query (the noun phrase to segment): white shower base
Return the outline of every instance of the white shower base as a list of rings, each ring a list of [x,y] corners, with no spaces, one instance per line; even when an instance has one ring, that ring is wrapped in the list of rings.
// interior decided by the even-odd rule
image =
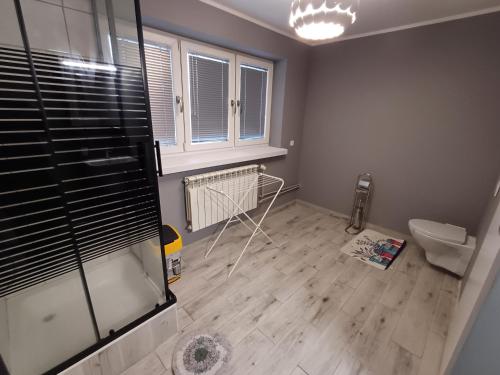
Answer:
[[[79,272],[75,271],[60,278],[34,287],[7,298],[8,338],[9,355],[6,360],[12,375],[29,375],[44,372],[90,346],[96,342],[94,333],[80,278]],[[101,336],[106,337],[111,329],[118,329],[153,309],[156,303],[163,303],[159,289],[146,277],[141,262],[130,251],[117,256],[107,257],[85,265],[86,276]]]

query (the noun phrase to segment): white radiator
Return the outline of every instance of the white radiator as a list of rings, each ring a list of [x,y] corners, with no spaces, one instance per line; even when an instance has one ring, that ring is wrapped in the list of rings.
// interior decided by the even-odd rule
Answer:
[[[259,165],[254,164],[246,166],[218,171],[186,177],[184,178],[185,187],[186,213],[188,225],[188,229],[194,232],[227,219],[231,217],[236,207],[234,202],[239,203],[242,209],[239,213],[248,211],[257,207],[258,199],[258,189],[257,184],[259,177]],[[230,198],[223,196],[207,187],[214,186],[222,187]],[[247,187],[252,187],[249,189],[244,189]]]

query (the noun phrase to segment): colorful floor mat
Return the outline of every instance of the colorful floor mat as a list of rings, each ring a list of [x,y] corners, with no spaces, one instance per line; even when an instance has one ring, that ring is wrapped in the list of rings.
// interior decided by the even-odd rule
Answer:
[[[363,262],[383,270],[387,269],[402,250],[407,242],[403,240],[392,238],[390,236],[368,229],[367,229],[360,233],[342,248],[341,251]]]

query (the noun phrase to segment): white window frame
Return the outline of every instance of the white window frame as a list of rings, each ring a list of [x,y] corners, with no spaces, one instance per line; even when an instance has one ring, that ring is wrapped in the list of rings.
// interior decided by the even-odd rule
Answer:
[[[260,139],[248,140],[240,140],[240,132],[241,120],[239,108],[237,109],[235,119],[235,147],[265,144],[269,144],[270,129],[271,123],[271,109],[272,97],[273,75],[273,69],[274,65],[272,62],[242,55],[236,55],[236,95],[239,104],[241,97],[240,99],[241,83],[241,65],[246,65],[258,68],[266,69],[268,73],[267,77],[266,100],[265,127],[264,132],[264,137]]]
[[[168,34],[159,30],[145,27],[143,30],[144,38],[144,43],[147,45],[148,41],[169,47],[172,52],[172,65],[174,100],[177,96],[181,101],[174,103],[176,127],[176,144],[171,146],[161,145],[161,153],[164,154],[179,153],[184,151],[185,134],[184,129],[183,96],[181,60],[179,42],[177,38],[175,38]]]
[[[184,110],[186,114],[184,117],[185,129],[185,138],[184,147],[186,151],[217,149],[234,147],[234,127],[234,122],[236,105],[235,96],[235,54],[224,50],[192,42],[181,40],[182,71],[182,75],[184,99]],[[188,53],[195,53],[218,59],[229,60],[228,83],[228,140],[224,142],[218,142],[194,144],[192,142],[191,111],[190,82],[189,84],[189,66]]]

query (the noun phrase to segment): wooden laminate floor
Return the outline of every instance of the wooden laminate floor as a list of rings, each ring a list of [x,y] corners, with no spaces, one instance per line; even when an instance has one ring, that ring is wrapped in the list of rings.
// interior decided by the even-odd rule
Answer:
[[[180,332],[142,361],[126,371],[127,375],[171,375],[171,362],[173,347],[181,335],[196,331],[208,331],[223,333],[234,347],[228,373],[240,375],[316,375],[381,374],[430,375],[437,374],[451,313],[457,297],[458,281],[453,277],[429,265],[425,260],[423,251],[411,241],[389,270],[381,271],[340,253],[340,249],[351,237],[344,232],[345,220],[299,203],[295,203],[272,212],[265,224],[269,234],[282,246],[278,248],[265,243],[262,236],[251,247],[230,279],[226,280],[230,267],[239,254],[247,229],[239,225],[230,229],[207,260],[203,256],[208,239],[186,247],[183,251],[183,274],[181,280],[171,286],[177,296]]]

